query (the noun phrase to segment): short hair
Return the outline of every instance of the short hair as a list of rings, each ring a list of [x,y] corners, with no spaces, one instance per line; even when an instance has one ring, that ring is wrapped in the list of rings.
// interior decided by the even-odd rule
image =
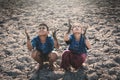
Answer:
[[[42,24],[39,24],[39,26],[44,26],[48,29],[46,30],[49,31],[49,27],[44,23],[40,23]]]

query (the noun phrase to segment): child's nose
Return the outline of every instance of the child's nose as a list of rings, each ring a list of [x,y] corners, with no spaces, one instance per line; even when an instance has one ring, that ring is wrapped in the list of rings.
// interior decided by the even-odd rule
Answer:
[[[75,28],[78,29],[78,27]]]

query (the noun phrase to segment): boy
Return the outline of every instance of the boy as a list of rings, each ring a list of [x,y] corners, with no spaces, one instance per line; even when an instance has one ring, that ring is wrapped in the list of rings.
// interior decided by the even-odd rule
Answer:
[[[38,69],[36,70],[42,69],[43,63],[45,61],[49,61],[50,67],[51,71],[52,70],[54,69],[53,62],[55,62],[57,58],[57,54],[54,52],[52,52],[54,48],[55,46],[55,48],[59,48],[59,45],[57,41],[56,34],[56,30],[53,34],[53,38],[50,36],[48,36],[49,32],[49,29],[47,25],[43,23],[39,25],[38,30],[38,35],[30,41],[29,35],[28,34],[26,30],[25,32],[27,36],[27,44],[28,50],[32,51],[31,57],[36,61],[38,62],[36,69]],[[53,39],[54,37],[54,41]]]
[[[86,39],[82,32],[82,28],[79,23],[75,23],[71,28],[70,26],[68,31],[64,36],[64,40],[69,46],[68,50],[64,51],[63,55],[62,56],[61,68],[62,68],[67,71],[71,70],[70,69],[70,65],[71,66],[76,70],[82,67],[83,63],[84,63],[87,56],[87,49],[90,49],[91,48],[90,41],[89,43],[88,39]],[[70,30],[72,27],[72,33],[69,37]]]

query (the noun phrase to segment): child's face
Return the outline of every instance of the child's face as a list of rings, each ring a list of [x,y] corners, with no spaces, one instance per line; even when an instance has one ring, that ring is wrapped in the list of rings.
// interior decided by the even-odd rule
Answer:
[[[48,35],[49,31],[48,31],[46,26],[40,26],[38,29],[38,35],[43,36],[44,35]]]
[[[78,33],[82,33],[82,29],[80,25],[76,24],[74,26],[73,24],[72,30],[73,34]]]

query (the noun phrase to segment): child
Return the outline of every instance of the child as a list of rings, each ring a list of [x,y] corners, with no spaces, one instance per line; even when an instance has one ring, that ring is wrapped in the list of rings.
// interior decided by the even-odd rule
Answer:
[[[83,63],[84,63],[87,56],[87,49],[91,48],[91,46],[88,40],[89,39],[86,39],[84,35],[82,33],[82,26],[81,28],[80,24],[76,23],[71,27],[69,27],[69,31],[64,35],[64,40],[69,46],[68,50],[64,51],[63,55],[62,56],[61,68],[62,68],[67,71],[71,70],[70,69],[70,65],[71,66],[74,68],[76,69],[74,70],[80,69],[78,68],[82,67]],[[72,33],[69,37],[70,30],[71,29],[72,29]]]
[[[31,57],[36,61],[38,62],[36,69],[38,69],[36,70],[42,69],[43,63],[45,61],[49,61],[50,67],[51,71],[52,70],[54,69],[53,62],[55,62],[57,58],[57,54],[54,52],[52,52],[54,48],[55,46],[55,48],[59,48],[59,45],[57,41],[56,34],[55,35],[56,31],[53,33],[53,38],[50,36],[48,36],[49,32],[49,29],[47,25],[43,23],[39,25],[38,30],[38,35],[35,37],[30,41],[29,35],[28,34],[25,30],[25,32],[27,36],[27,44],[28,50],[32,51]],[[54,41],[53,39],[54,37]]]

